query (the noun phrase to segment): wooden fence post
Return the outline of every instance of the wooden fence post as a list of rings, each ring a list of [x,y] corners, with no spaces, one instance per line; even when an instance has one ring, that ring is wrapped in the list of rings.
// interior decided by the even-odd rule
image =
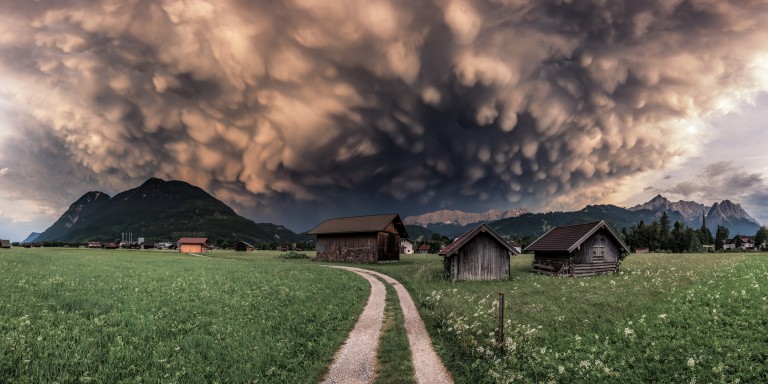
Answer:
[[[498,342],[499,354],[504,355],[504,293],[500,291],[499,296],[499,310],[498,333]]]

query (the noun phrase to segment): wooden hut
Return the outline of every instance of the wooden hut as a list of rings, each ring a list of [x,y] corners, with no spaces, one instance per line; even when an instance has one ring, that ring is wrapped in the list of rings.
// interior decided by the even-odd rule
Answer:
[[[0,248],[11,248],[12,245],[10,240],[0,240]]]
[[[234,246],[235,251],[244,252],[253,252],[255,249],[255,247],[243,241],[238,241]]]
[[[179,248],[180,253],[203,253],[208,251],[211,249],[211,245],[207,238],[189,238],[185,237],[178,240]]]
[[[317,252],[316,261],[372,263],[386,261],[398,261],[400,252],[400,240],[408,236],[404,225],[398,214],[383,214],[377,215],[362,216],[328,219],[307,233],[317,236]]]
[[[519,254],[510,243],[505,240],[484,223],[468,232],[440,251],[439,255],[443,257],[446,275],[453,280],[492,280],[507,279],[510,275],[510,256]]]
[[[525,251],[534,251],[534,259],[532,263],[532,271],[539,273],[554,275],[566,275],[577,276],[617,272],[622,253],[627,254],[631,252],[615,231],[604,221],[590,223],[558,227],[552,229],[528,246]]]

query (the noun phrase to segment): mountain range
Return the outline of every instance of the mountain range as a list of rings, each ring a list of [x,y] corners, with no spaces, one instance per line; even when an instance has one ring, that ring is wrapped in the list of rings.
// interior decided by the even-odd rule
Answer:
[[[201,189],[182,181],[166,181],[156,178],[150,178],[140,186],[120,193],[112,197],[100,191],[88,192],[74,202],[62,216],[33,241],[40,242],[51,241],[72,242],[95,241],[114,241],[121,238],[121,233],[132,233],[134,238],[143,237],[148,241],[174,241],[181,237],[207,237],[214,241],[219,239],[232,242],[240,240],[248,242],[290,242],[298,240],[302,237],[282,226],[269,223],[257,223],[238,215],[228,206]]]
[[[673,202],[658,194],[648,202],[629,208],[625,208],[612,205],[590,205],[578,211],[566,212],[529,213],[523,208],[515,209],[522,214],[494,220],[491,216],[478,221],[460,223],[456,218],[471,218],[481,214],[466,213],[458,211],[439,211],[405,218],[403,223],[420,226],[431,232],[451,237],[457,237],[475,227],[481,222],[488,222],[498,233],[512,238],[533,237],[539,236],[553,227],[604,220],[619,230],[633,227],[642,221],[648,224],[655,220],[657,221],[666,211],[671,223],[678,221],[691,228],[700,228],[705,217],[708,229],[714,234],[718,225],[724,225],[732,235],[739,234],[754,235],[760,226],[740,205],[727,200],[708,206],[692,201],[682,201]]]
[[[458,210],[441,210],[420,215],[407,217],[402,221],[406,225],[417,225],[426,226],[430,224],[444,223],[445,224],[458,224],[462,226],[473,223],[492,221],[519,216],[529,212],[524,208],[516,208],[511,210],[490,210],[484,213],[477,213],[465,212]]]

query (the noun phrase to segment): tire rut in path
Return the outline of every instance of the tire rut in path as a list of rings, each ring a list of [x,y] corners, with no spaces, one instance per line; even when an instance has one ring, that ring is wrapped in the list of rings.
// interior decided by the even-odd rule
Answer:
[[[371,286],[371,291],[367,304],[345,342],[336,354],[328,373],[322,383],[372,383],[374,378],[377,354],[384,313],[386,292],[384,284],[370,274],[349,270],[367,279]]]
[[[431,340],[424,324],[409,293],[397,280],[378,272],[359,268],[333,266],[359,274],[372,283],[372,297],[373,295],[373,283],[370,279],[376,280],[380,284],[382,283],[369,275],[374,275],[379,277],[395,288],[398,296],[403,314],[406,331],[411,352],[412,361],[417,382],[423,384],[446,384],[454,383],[450,375],[432,346]],[[378,321],[383,321],[384,299],[387,291],[381,285],[384,293],[381,303],[382,318]],[[378,335],[374,347],[374,365],[378,346]],[[349,381],[359,383],[369,383],[373,381],[373,375],[368,381]],[[352,342],[354,329],[348,339],[347,343]],[[378,333],[381,331],[381,324],[379,324]],[[332,369],[338,362],[334,361]],[[368,305],[363,313],[368,309]],[[325,382],[329,382],[327,377]],[[369,298],[369,306],[371,301]]]

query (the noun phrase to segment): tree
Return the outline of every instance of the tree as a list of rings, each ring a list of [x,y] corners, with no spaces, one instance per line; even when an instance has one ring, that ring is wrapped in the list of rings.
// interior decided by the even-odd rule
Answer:
[[[696,231],[689,227],[686,232],[686,237],[690,238],[689,244],[687,249],[689,252],[698,253],[702,252],[703,248],[700,242]]]
[[[714,239],[711,232],[707,227],[703,226],[698,231],[700,242],[703,244],[712,244],[714,241]]]
[[[677,221],[675,221],[671,234],[670,247],[672,252],[679,253],[687,250],[689,243],[685,239],[685,233],[683,224]]]
[[[715,241],[715,246],[716,250],[722,250],[723,248],[723,244],[728,240],[729,236],[729,229],[723,226],[719,225],[718,226],[716,230]]]
[[[766,241],[768,241],[768,228],[765,226],[761,226],[757,231],[755,237],[755,244],[756,248],[760,249],[764,249],[768,244],[766,244]]]
[[[742,248],[743,242],[740,234],[738,234],[734,237],[736,238],[735,243],[735,247],[739,249]]]
[[[660,236],[659,240],[661,248],[669,249],[670,229],[670,221],[669,216],[666,211],[663,212],[659,222],[659,236]]]

